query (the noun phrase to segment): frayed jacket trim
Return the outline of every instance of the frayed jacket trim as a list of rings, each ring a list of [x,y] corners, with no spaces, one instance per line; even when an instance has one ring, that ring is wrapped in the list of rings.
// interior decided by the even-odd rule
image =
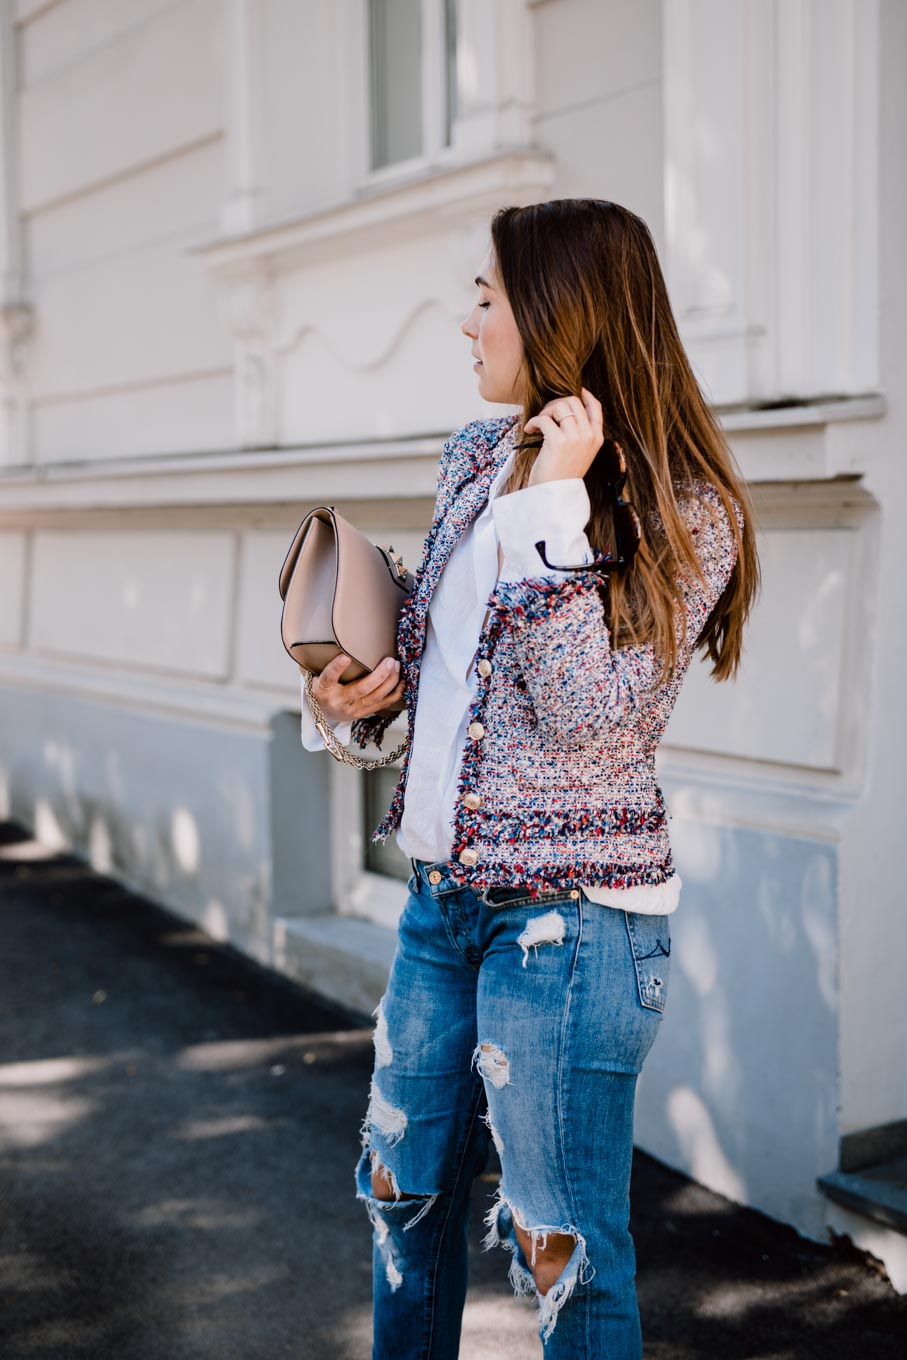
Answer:
[[[476,889],[513,884],[526,885],[540,891],[577,888],[589,885],[619,889],[640,886],[663,885],[676,873],[671,856],[658,865],[640,864],[619,865],[607,860],[573,858],[534,865],[504,857],[494,861],[490,857],[494,848],[490,843],[481,864],[473,868],[460,864],[454,856],[447,870],[451,881]]]
[[[513,844],[523,841],[536,841],[540,836],[552,840],[563,840],[578,837],[594,840],[624,834],[634,835],[661,831],[667,824],[666,810],[662,807],[643,809],[624,806],[572,811],[567,814],[537,808],[512,814],[496,810],[469,810],[464,804],[464,810],[458,819],[468,831],[471,844],[477,838],[493,839],[502,843]]]
[[[590,592],[599,592],[604,602],[604,592],[607,588],[598,572],[591,571],[577,571],[566,577],[562,574],[544,576],[517,581],[499,582],[488,598],[487,604],[497,615],[499,631],[505,627],[518,628],[547,617],[555,603],[562,605],[577,595]]]

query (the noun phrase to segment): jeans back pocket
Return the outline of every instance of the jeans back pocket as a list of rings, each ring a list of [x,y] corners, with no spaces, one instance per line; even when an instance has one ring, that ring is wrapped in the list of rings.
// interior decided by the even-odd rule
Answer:
[[[642,1005],[660,1012],[664,1011],[669,980],[671,940],[669,915],[665,914],[652,914],[623,910],[636,974],[639,998]]]

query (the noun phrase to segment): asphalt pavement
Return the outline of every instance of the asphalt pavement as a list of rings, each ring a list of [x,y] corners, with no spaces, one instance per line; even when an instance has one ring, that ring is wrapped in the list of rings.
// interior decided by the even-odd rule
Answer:
[[[0,1360],[371,1360],[371,1228],[352,1181],[373,1058],[371,1020],[336,1010],[69,855],[42,856],[24,828],[6,822],[0,835]],[[631,1194],[645,1360],[896,1360],[907,1355],[907,1298],[896,1295],[880,1263],[842,1237],[826,1247],[698,1185],[636,1149]],[[507,1280],[508,1254],[479,1248],[499,1169],[494,1155],[473,1196],[470,1283],[460,1360],[528,1360],[542,1355],[531,1299],[515,1299]]]

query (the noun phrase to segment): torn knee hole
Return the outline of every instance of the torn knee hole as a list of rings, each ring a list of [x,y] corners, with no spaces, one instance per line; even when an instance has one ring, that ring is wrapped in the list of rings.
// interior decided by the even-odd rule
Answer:
[[[425,1199],[424,1195],[408,1193],[400,1190],[393,1172],[382,1164],[373,1151],[371,1170],[371,1182],[374,1196],[379,1199],[389,1201],[393,1199],[400,1200],[406,1200]]]
[[[587,1285],[596,1272],[588,1258],[585,1239],[575,1226],[568,1222],[531,1227],[529,1218],[504,1195],[503,1185],[499,1184],[495,1201],[484,1218],[489,1231],[482,1240],[483,1251],[501,1245],[512,1255],[509,1278],[517,1297],[531,1295],[534,1291],[539,1296],[538,1317],[539,1332],[543,1342],[549,1338],[556,1325],[558,1315],[578,1284]],[[532,1268],[528,1270],[520,1258],[520,1254]]]
[[[476,1066],[481,1075],[496,1088],[500,1088],[510,1082],[510,1072],[509,1061],[505,1054],[495,1045],[489,1042],[484,1042],[477,1045],[473,1053],[471,1065]]]
[[[544,1295],[559,1276],[574,1252],[577,1239],[571,1234],[542,1231],[529,1231],[514,1222],[514,1229],[534,1277],[540,1293]]]

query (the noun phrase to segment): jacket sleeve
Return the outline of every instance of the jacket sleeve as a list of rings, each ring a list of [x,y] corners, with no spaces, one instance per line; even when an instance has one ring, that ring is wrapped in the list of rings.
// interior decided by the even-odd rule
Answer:
[[[539,723],[552,743],[567,747],[605,740],[610,729],[633,723],[650,700],[659,683],[660,662],[651,644],[611,649],[599,572],[578,570],[567,575],[550,573],[497,583],[487,603],[496,613],[496,626],[510,636]],[[675,610],[675,633],[679,646],[678,669],[687,663],[704,624],[727,583],[736,559],[736,539],[719,497],[711,486],[703,483],[701,494],[681,502],[681,510],[692,533],[705,584],[692,571],[678,579],[684,607]],[[742,510],[735,501],[736,518],[742,524]],[[684,615],[688,632],[682,640]]]

